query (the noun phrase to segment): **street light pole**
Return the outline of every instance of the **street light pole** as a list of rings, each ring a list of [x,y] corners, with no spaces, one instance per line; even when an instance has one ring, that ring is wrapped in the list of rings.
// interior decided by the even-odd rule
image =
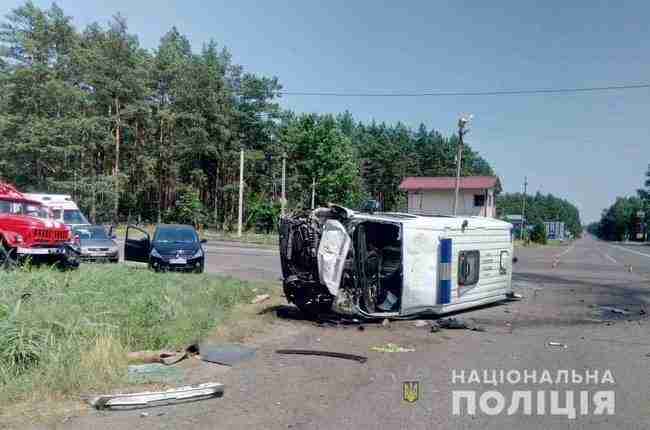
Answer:
[[[453,215],[456,216],[457,214],[458,203],[461,171],[462,161],[463,137],[470,130],[465,130],[465,127],[471,118],[471,114],[468,118],[462,117],[458,120],[458,137],[459,135],[458,151],[456,159],[457,166],[456,173],[455,190],[453,210]]]
[[[527,181],[527,177],[525,177],[524,180],[524,185],[523,190],[524,190],[522,202],[522,210],[521,231],[520,238],[523,242],[524,239],[525,225],[525,215],[526,203],[527,187],[528,183]]]
[[[281,216],[285,216],[286,196],[286,152],[287,151],[283,152],[282,161],[282,173],[281,194]]]
[[[242,148],[240,152],[240,168],[239,189],[238,212],[238,225],[237,236],[240,237],[242,236],[243,206],[243,195],[244,177],[243,179],[244,173],[244,149]]]

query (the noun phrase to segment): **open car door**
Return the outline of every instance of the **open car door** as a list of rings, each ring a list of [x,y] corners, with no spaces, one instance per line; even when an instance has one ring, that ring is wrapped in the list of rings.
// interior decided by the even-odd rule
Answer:
[[[335,296],[337,295],[340,284],[346,257],[349,251],[351,244],[351,239],[343,225],[338,220],[328,220],[324,227],[318,250],[317,258],[320,282],[326,286],[331,294]]]
[[[126,261],[145,262],[145,263],[149,261],[150,246],[150,238],[148,233],[144,230],[134,226],[128,225],[126,233],[126,237],[124,251],[124,258]]]

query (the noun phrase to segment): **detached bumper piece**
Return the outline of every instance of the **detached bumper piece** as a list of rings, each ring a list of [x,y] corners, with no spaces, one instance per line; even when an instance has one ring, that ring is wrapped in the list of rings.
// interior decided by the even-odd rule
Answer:
[[[144,392],[129,394],[103,395],[89,398],[88,402],[97,409],[113,409],[117,410],[143,408],[188,402],[202,400],[222,396],[224,391],[224,386],[219,383],[205,383],[203,384],[185,386],[169,390],[153,392]]]

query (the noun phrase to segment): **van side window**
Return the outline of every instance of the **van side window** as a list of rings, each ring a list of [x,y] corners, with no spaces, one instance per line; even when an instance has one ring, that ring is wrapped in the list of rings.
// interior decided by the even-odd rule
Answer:
[[[459,252],[458,275],[458,285],[472,285],[477,283],[479,279],[480,263],[480,252],[477,250]]]

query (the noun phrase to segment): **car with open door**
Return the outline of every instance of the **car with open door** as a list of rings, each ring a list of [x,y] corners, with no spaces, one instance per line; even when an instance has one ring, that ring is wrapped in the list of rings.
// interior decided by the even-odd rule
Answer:
[[[191,225],[167,224],[161,224],[156,227],[152,238],[145,229],[131,225],[127,227],[124,252],[125,261],[131,261],[148,263],[150,268],[156,271],[174,271],[203,273],[205,263],[205,253],[202,246],[206,241],[200,239],[196,230]]]

